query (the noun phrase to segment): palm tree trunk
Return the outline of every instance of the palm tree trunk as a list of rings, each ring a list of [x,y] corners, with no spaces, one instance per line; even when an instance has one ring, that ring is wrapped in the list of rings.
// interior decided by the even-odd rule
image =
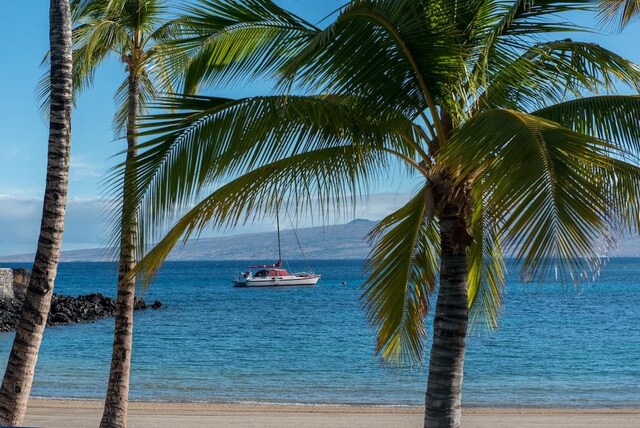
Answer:
[[[122,205],[121,237],[119,261],[119,272],[116,307],[115,329],[110,374],[102,419],[100,424],[100,428],[126,427],[133,332],[133,323],[135,288],[135,281],[127,278],[127,274],[134,268],[136,261],[137,239],[137,215],[131,214],[130,197],[136,181],[135,172],[129,163],[137,154],[136,148],[137,140],[136,134],[139,105],[139,76],[133,66],[130,71],[129,80],[127,138],[128,149],[123,188]]]
[[[67,197],[70,156],[72,95],[72,36],[69,0],[50,0],[51,94],[50,122],[46,184],[42,218],[37,250],[23,308],[0,391],[0,425],[21,425],[24,418],[33,380],[38,353],[50,308],[62,241]]]
[[[458,239],[460,234],[466,235],[463,221],[456,206],[449,205],[444,208],[440,217],[441,259],[440,285],[437,300],[434,324],[434,333],[429,366],[429,372],[426,397],[425,428],[452,428],[460,426],[461,410],[461,393],[468,318],[468,302],[467,287],[468,268],[466,254],[467,243],[465,239]]]

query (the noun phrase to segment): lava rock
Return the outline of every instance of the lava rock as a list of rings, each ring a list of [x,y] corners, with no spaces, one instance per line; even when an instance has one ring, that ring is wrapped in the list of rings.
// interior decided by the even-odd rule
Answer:
[[[53,326],[95,321],[96,320],[115,316],[115,300],[98,293],[94,293],[75,297],[53,294],[50,311],[46,326]],[[19,320],[29,280],[29,272],[24,269],[18,269],[13,271],[14,277],[13,285],[15,298],[0,300],[0,332],[15,331]],[[151,305],[147,305],[143,298],[135,297],[133,310],[158,309],[163,306],[158,300]]]

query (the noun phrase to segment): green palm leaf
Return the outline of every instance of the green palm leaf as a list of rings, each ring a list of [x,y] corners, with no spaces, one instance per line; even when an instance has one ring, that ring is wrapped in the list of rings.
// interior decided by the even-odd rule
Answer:
[[[404,206],[381,221],[371,233],[370,238],[375,245],[366,262],[367,279],[363,286],[363,299],[367,316],[377,332],[377,341],[376,350],[386,362],[415,364],[422,361],[425,335],[424,321],[429,307],[429,297],[434,291],[437,279],[439,258],[439,238],[437,222],[433,219],[434,202],[430,188],[425,187]]]
[[[489,107],[528,110],[534,110],[545,106],[552,102],[562,102],[568,97],[580,97],[584,92],[613,91],[616,83],[636,87],[640,86],[640,67],[628,60],[596,44],[564,40],[537,44],[521,54],[515,55],[505,48],[501,55],[496,54],[489,71],[489,84],[479,102],[485,102]]]
[[[462,32],[468,36],[468,45],[471,49],[469,58],[471,74],[484,85],[486,69],[496,61],[500,62],[500,58],[504,56],[505,49],[510,49],[514,53],[526,51],[535,43],[540,42],[539,37],[555,33],[563,33],[589,30],[575,25],[575,23],[559,21],[557,17],[564,13],[593,9],[593,2],[588,0],[578,1],[539,1],[519,0],[506,2],[491,0],[476,2],[476,17],[472,26]]]
[[[640,171],[638,167],[620,160],[625,154],[614,146],[590,136],[573,131],[541,118],[507,110],[491,110],[480,115],[463,127],[442,155],[445,163],[459,166],[461,175],[473,180],[475,198],[484,196],[487,203],[498,216],[495,220],[504,231],[505,240],[522,264],[522,273],[525,278],[541,278],[552,272],[561,278],[575,280],[591,276],[600,267],[600,256],[612,242],[614,229],[619,225],[620,202],[629,194],[635,193]]]
[[[283,63],[297,52],[304,43],[318,31],[314,26],[297,16],[279,7],[272,0],[251,0],[247,1],[231,0],[220,1],[202,0],[195,5],[186,6],[183,17],[177,21],[180,37],[171,42],[182,50],[192,53],[184,77],[185,93],[193,93],[201,83],[218,85],[233,82],[240,76],[257,76],[276,72]]]
[[[400,0],[393,2],[366,0],[351,1],[341,11],[336,21],[309,41],[306,47],[283,68],[284,77],[294,80],[310,91],[325,93],[354,94],[367,100],[372,105],[390,106],[413,117],[428,107],[433,108],[433,100],[449,101],[453,83],[463,72],[463,58],[456,39],[451,31],[455,26],[451,19],[453,3]],[[382,86],[377,82],[386,82]]]
[[[594,136],[618,147],[620,151],[619,156],[637,165],[637,155],[640,151],[640,96],[628,96],[612,95],[578,99],[565,102],[536,111],[531,114],[551,120],[577,132]],[[618,211],[621,226],[628,231],[635,232],[640,231],[640,197],[633,182],[626,180],[627,176],[617,176],[613,184],[614,188],[612,195],[618,197],[614,202],[614,209]],[[619,167],[624,168],[624,164]]]
[[[502,293],[505,283],[506,266],[501,246],[500,226],[496,221],[496,215],[486,214],[487,206],[482,197],[476,203],[472,219],[473,228],[472,232],[473,242],[468,251],[468,259],[469,271],[468,278],[469,318],[471,326],[483,325],[490,329],[497,327],[500,307],[502,302]]]
[[[554,0],[543,0],[534,2],[527,0],[518,0],[509,2],[491,1],[484,2],[493,10],[487,24],[488,35],[486,45],[493,48],[500,38],[511,37],[525,35],[542,34],[546,35],[557,32],[572,32],[582,29],[574,23],[552,19],[569,12],[593,10],[594,6],[593,1],[587,0],[578,1]]]
[[[640,1],[636,0],[601,0],[599,3],[599,18],[604,25],[609,24],[620,30],[621,30],[634,20],[638,19],[640,15]]]
[[[640,96],[607,95],[583,98],[568,101],[534,111],[531,114],[556,122],[565,127],[584,134],[591,135],[616,145],[625,151],[632,153],[640,153]]]

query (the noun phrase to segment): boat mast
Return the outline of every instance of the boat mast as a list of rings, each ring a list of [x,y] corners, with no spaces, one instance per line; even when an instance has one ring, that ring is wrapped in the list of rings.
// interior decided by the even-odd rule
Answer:
[[[286,213],[289,219],[292,229],[295,238],[305,262],[307,269],[308,272],[312,272],[309,262],[301,244],[300,240],[297,233],[296,228],[288,211],[286,211]]]

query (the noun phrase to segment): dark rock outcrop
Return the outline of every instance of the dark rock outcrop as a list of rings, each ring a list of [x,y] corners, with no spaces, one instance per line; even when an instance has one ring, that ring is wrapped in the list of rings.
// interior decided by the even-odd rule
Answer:
[[[53,294],[50,312],[47,322],[47,326],[52,326],[93,321],[99,319],[115,316],[115,300],[100,294],[81,295],[76,297]],[[29,272],[23,269],[13,271],[14,277],[13,287],[15,298],[11,299],[0,300],[0,332],[14,331],[18,323],[27,285],[29,281]],[[148,306],[141,297],[135,297],[134,310],[157,309],[163,307],[159,300]]]

